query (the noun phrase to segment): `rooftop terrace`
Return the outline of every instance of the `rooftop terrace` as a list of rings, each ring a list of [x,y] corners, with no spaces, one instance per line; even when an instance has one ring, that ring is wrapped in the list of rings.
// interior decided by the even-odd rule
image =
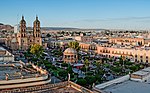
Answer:
[[[34,77],[37,75],[39,75],[40,77],[40,75],[37,71],[30,67],[26,68],[27,67],[21,67],[21,64],[17,63],[15,63],[11,62],[13,63],[9,62],[11,63],[6,62],[8,63],[4,62],[0,62],[0,81],[3,80],[7,79],[6,78],[6,74],[7,74],[9,78],[8,77],[9,80],[20,79],[21,77],[25,78]]]

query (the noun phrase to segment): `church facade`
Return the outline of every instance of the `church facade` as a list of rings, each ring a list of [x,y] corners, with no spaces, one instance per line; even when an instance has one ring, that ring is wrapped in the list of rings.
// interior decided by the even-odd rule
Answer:
[[[36,44],[42,45],[41,31],[40,28],[40,20],[39,22],[37,15],[35,21],[33,23],[33,29],[32,33],[27,32],[26,22],[24,18],[24,16],[22,16],[22,18],[20,22],[19,33],[15,34],[11,36],[8,36],[8,37],[5,43],[6,43],[6,46],[13,50],[19,50],[17,49],[22,50],[27,50],[31,45]]]

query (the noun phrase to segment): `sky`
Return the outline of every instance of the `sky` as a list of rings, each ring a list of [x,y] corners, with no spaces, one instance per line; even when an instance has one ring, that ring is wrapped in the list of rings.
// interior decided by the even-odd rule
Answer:
[[[21,19],[21,17],[23,14],[27,23],[27,26],[33,26],[33,22],[35,19],[36,15],[38,15],[39,19],[41,22],[41,26],[48,27],[64,27],[85,28],[90,28],[111,29],[121,29],[146,30],[150,30],[150,0],[0,0],[0,21],[1,23],[14,25],[18,23]]]

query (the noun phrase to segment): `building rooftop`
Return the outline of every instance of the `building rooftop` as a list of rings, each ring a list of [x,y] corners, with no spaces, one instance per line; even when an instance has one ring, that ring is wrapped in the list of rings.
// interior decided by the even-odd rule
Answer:
[[[140,70],[141,71],[139,71],[132,73],[132,74],[140,76],[144,76],[150,73],[150,72],[148,72]]]
[[[129,81],[124,82],[114,85],[107,87],[104,89],[103,90],[104,92],[111,93],[149,93],[150,89],[150,84],[149,83],[145,83],[133,81],[127,80]]]
[[[131,75],[127,75],[113,80],[100,84],[95,86],[96,89],[101,90],[105,93],[105,92],[108,93],[143,93],[141,92],[145,93],[149,93],[150,89],[149,86],[150,88],[150,67],[143,69],[133,73]],[[135,77],[132,77],[132,75],[135,75]],[[137,77],[139,76],[143,78],[141,78]]]
[[[4,48],[0,46],[0,50],[7,50],[5,49]]]
[[[15,93],[13,92],[18,93],[22,92],[21,93],[27,92],[31,93],[29,92],[42,93],[98,93],[93,91],[92,91],[81,86],[70,81],[64,81],[66,82],[62,82],[53,84],[48,84],[36,86],[26,87],[18,88],[14,89],[2,90],[2,93],[6,93],[10,92],[8,93]]]
[[[37,71],[30,67],[26,68],[28,67],[21,68],[21,66],[22,64],[18,62],[4,62],[0,61],[0,81],[3,80],[5,80],[6,74],[10,75],[9,76],[9,80],[12,80],[21,78],[21,76],[24,76],[24,78],[34,77],[36,77],[34,76],[38,74],[39,75]]]
[[[150,67],[143,69],[133,73],[132,74],[140,76],[144,76],[150,74]]]

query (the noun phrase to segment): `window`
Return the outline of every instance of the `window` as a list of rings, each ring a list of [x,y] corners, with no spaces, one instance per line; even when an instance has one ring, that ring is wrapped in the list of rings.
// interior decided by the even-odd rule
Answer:
[[[114,51],[112,51],[112,54],[114,54]]]

